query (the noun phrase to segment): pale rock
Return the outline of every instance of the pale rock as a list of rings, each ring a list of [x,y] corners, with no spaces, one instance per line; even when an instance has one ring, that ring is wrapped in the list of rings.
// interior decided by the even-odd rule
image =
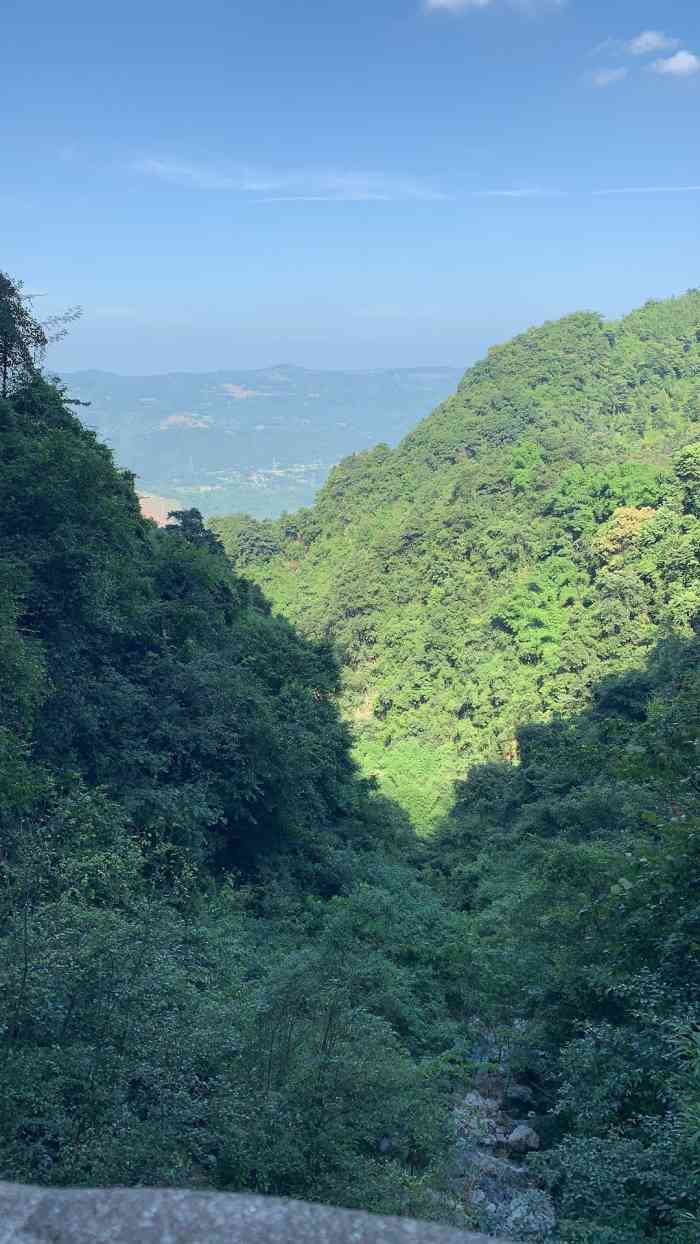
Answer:
[[[506,1230],[515,1240],[536,1242],[545,1241],[550,1237],[556,1227],[556,1218],[550,1197],[543,1191],[531,1188],[515,1197],[511,1203],[508,1214],[499,1225],[499,1230]]]
[[[495,1098],[483,1096],[479,1091],[471,1091],[463,1098],[463,1106],[469,1110],[474,1112],[494,1115],[498,1113],[500,1108],[499,1101]]]
[[[506,1143],[510,1151],[517,1153],[525,1153],[539,1149],[540,1145],[540,1138],[537,1132],[528,1124],[522,1123],[514,1128],[507,1138]]]

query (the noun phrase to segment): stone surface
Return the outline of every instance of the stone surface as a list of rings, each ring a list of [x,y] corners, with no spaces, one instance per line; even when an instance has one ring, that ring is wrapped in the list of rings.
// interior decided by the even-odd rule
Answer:
[[[499,1102],[495,1099],[485,1097],[478,1092],[469,1092],[455,1112],[455,1119],[459,1135],[466,1141],[474,1145],[494,1146],[497,1142],[499,1111]]]
[[[500,1199],[497,1194],[490,1200],[487,1193],[484,1206],[476,1204],[484,1229],[499,1235],[507,1234],[509,1239],[527,1244],[546,1244],[555,1229],[556,1220],[551,1200],[545,1191],[534,1188],[527,1188],[520,1190],[512,1189],[507,1197]]]
[[[0,1244],[509,1244],[504,1240],[405,1219],[379,1216],[304,1203],[249,1195],[219,1194],[173,1190],[125,1189],[43,1189],[0,1183]]]
[[[544,1244],[552,1238],[557,1224],[552,1200],[545,1191],[535,1185],[535,1178],[525,1159],[527,1154],[540,1147],[540,1138],[532,1126],[523,1119],[514,1118],[506,1112],[504,1099],[485,1095],[483,1089],[467,1093],[455,1111],[455,1140],[453,1148],[453,1179],[455,1186],[459,1185],[462,1200],[472,1211],[482,1231],[525,1244]],[[520,1110],[530,1092],[526,1089],[517,1103]]]
[[[551,1200],[544,1191],[532,1188],[515,1196],[511,1203],[504,1223],[499,1224],[500,1229],[506,1228],[517,1241],[545,1242],[555,1229],[556,1219]]]
[[[495,1115],[499,1112],[500,1106],[498,1099],[491,1097],[487,1097],[477,1091],[473,1091],[466,1094],[463,1100],[463,1105],[471,1111],[480,1112],[489,1115]]]
[[[489,1152],[481,1152],[473,1153],[472,1160],[472,1169],[477,1172],[480,1178],[484,1178],[500,1183],[509,1187],[528,1187],[529,1173],[525,1167]]]
[[[510,1151],[517,1153],[525,1153],[539,1149],[540,1145],[540,1138],[538,1134],[532,1127],[527,1124],[522,1123],[515,1127],[509,1135],[506,1142]]]

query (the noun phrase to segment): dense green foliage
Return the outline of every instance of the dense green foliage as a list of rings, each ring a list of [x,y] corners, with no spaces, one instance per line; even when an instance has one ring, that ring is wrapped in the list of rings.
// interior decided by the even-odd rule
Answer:
[[[342,823],[352,817],[354,791],[345,735],[331,700],[337,676],[328,654],[301,641],[284,621],[272,618],[256,590],[233,577],[219,545],[194,511],[161,532],[141,519],[130,476],[117,474],[109,455],[63,406],[59,393],[38,382],[0,408],[3,466],[0,482],[0,518],[9,648],[16,666],[12,681],[42,705],[30,725],[34,757],[59,773],[73,772],[127,805],[134,815],[185,843],[195,856],[229,855],[236,862],[280,841]]]
[[[468,372],[457,394],[394,450],[383,445],[339,465],[314,508],[269,524],[239,517],[216,524],[236,566],[196,510],[178,511],[163,531],[142,518],[132,482],[29,359],[11,375],[0,419],[0,1177],[48,1183],[166,1184],[273,1192],[391,1212],[478,1222],[481,1211],[456,1178],[452,1107],[467,1086],[503,1072],[529,1089],[543,1149],[530,1161],[533,1192],[551,1191],[559,1216],[556,1244],[692,1244],[700,1221],[700,591],[700,293],[649,306],[616,326],[584,314],[524,335]]]
[[[637,667],[668,628],[684,634],[698,605],[696,516],[682,501],[683,488],[694,484],[700,431],[700,292],[665,303],[652,303],[615,325],[585,313],[536,329],[495,350],[466,374],[457,392],[393,451],[384,446],[348,459],[333,471],[314,508],[267,524],[215,519],[214,526],[237,564],[258,580],[276,607],[312,639],[334,641],[345,664],[344,710],[355,725],[359,761],[423,828],[435,822],[450,806],[452,785],[476,761],[511,755],[516,725],[575,710],[587,701],[592,685],[613,671]],[[686,456],[673,462],[673,453],[689,445]]]
[[[59,1183],[170,1183],[279,1192],[386,1210],[436,1212],[421,1188],[445,1151],[448,1080],[439,1055],[460,1039],[460,921],[401,859],[413,841],[402,817],[356,775],[335,703],[337,672],[328,650],[308,643],[271,615],[257,588],[234,576],[221,547],[194,510],[177,514],[165,531],[142,519],[131,477],[114,469],[110,454],[67,408],[60,391],[33,374],[0,405],[0,517],[2,594],[0,598],[0,1177]]]
[[[580,714],[522,728],[518,733],[520,765],[497,763],[477,768],[459,788],[455,808],[428,848],[436,887],[451,907],[467,912],[478,977],[474,987],[481,1013],[509,1032],[513,1056],[535,1088],[550,1149],[536,1159],[541,1173],[560,1196],[563,1239],[619,1242],[668,1237],[674,1223],[698,1207],[700,1187],[700,1131],[698,1121],[700,994],[700,642],[696,639],[665,639],[643,670],[598,684],[591,708]]]
[[[314,507],[270,524],[219,519],[213,524],[233,558],[309,638],[333,642],[344,665],[342,701],[362,769],[407,810],[425,839],[425,874],[450,908],[467,916],[471,1008],[502,1037],[535,1093],[546,1150],[534,1164],[558,1200],[561,1240],[628,1244],[643,1239],[694,1238],[700,1183],[698,1049],[700,968],[699,843],[700,651],[695,633],[700,605],[700,292],[650,304],[615,325],[583,313],[523,334],[468,371],[457,392],[393,451],[384,446],[346,460],[333,472]]]

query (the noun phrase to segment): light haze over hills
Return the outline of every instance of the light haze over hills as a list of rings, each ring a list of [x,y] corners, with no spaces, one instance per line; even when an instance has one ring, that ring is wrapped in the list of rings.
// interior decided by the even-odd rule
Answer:
[[[363,450],[381,440],[394,445],[439,402],[448,396],[462,376],[458,369],[446,367],[343,372],[314,371],[288,365],[253,370],[223,370],[205,374],[183,373],[135,377],[90,370],[64,376],[70,395],[91,404],[83,412],[85,423],[112,447],[118,464],[135,472],[139,491],[166,499],[159,511],[196,506],[206,516],[244,510],[262,518],[310,504],[332,465],[350,453]]]

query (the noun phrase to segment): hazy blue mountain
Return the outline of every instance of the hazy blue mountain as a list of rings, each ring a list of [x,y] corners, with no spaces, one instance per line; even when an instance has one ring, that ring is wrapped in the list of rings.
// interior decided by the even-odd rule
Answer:
[[[97,371],[83,371],[64,375],[71,396],[91,403],[82,413],[85,422],[113,447],[118,464],[136,472],[139,491],[166,496],[179,505],[196,505],[206,516],[244,510],[259,516],[271,516],[310,503],[332,465],[346,455],[382,441],[395,444],[440,401],[447,397],[461,378],[461,369],[445,367],[344,372],[317,371],[286,365],[256,370],[183,373],[136,377]]]

